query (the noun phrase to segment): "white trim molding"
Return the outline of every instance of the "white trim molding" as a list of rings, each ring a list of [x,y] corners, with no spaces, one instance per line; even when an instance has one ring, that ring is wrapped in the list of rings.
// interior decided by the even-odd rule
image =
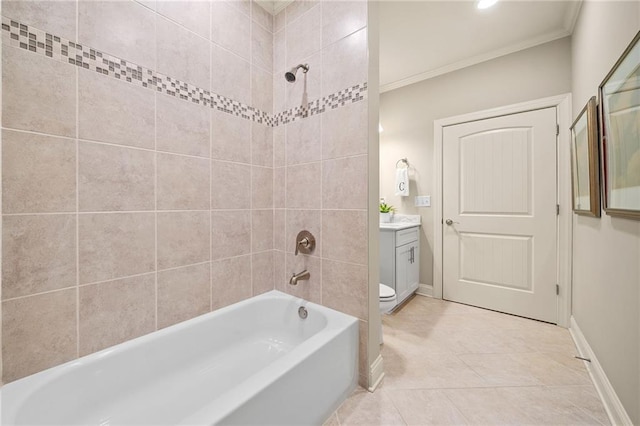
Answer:
[[[612,425],[633,425],[633,424],[600,364],[573,316],[571,317],[569,330],[577,348],[579,356],[590,359],[590,362],[584,361],[585,366],[598,393]]]
[[[384,370],[384,362],[382,356],[379,354],[375,361],[370,365],[369,374],[369,384],[368,392],[374,392],[379,385],[382,381],[385,375]]]
[[[557,141],[557,170],[558,182],[557,193],[560,210],[558,220],[558,274],[557,279],[560,289],[557,301],[557,325],[564,327],[569,327],[571,311],[571,252],[572,230],[570,151],[571,93],[471,113],[437,120],[434,121],[434,194],[432,198],[434,238],[433,297],[443,299],[443,273],[442,269],[443,261],[442,244],[443,218],[442,213],[443,133],[444,127],[475,121],[552,107],[556,108],[557,120],[560,129]]]
[[[433,289],[434,289],[433,285],[425,284],[420,283],[416,292],[417,296],[418,295],[429,297],[433,297]]]

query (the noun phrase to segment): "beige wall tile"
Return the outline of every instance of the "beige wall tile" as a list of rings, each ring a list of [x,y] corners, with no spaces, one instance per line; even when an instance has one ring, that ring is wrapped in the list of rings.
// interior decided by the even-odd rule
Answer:
[[[212,237],[212,260],[225,258],[251,253],[251,210],[229,210],[227,211],[213,211],[211,221]]]
[[[2,303],[2,334],[3,382],[6,383],[71,360],[75,358],[77,349],[76,330],[76,289],[65,290],[6,301]]]
[[[287,165],[292,165],[312,162],[320,160],[322,156],[321,149],[321,118],[319,114],[314,116],[293,122],[286,125],[286,157]]]
[[[273,128],[259,123],[252,123],[251,127],[252,131],[251,143],[251,155],[252,159],[251,164],[268,167],[273,167]]]
[[[322,179],[323,199],[323,208],[328,209],[334,208],[349,209],[366,209],[368,198],[368,169],[367,155],[362,156],[323,161],[322,167],[323,181]]]
[[[286,167],[279,167],[274,169],[273,192],[273,204],[275,208],[285,208],[286,181]]]
[[[243,13],[226,2],[219,1],[211,2],[211,40],[215,43],[231,51],[247,60],[250,60],[250,19],[248,15]]]
[[[253,21],[251,31],[251,64],[271,73],[273,68],[273,35],[271,31],[265,29],[260,25]]]
[[[321,46],[321,7],[318,5],[305,12],[301,17],[290,24],[287,24],[286,35],[286,51],[287,63],[293,66],[320,50]],[[307,2],[293,2],[295,3],[305,3]]]
[[[277,283],[276,289],[286,293],[318,304],[322,304],[322,276],[321,259],[312,256],[300,255],[296,256],[287,252],[286,257],[285,278]],[[295,274],[302,273],[306,269],[310,274],[309,280],[298,281],[296,286],[289,284],[290,278]]]
[[[322,212],[323,250],[323,257],[329,259],[366,265],[367,261],[368,246],[367,229],[367,211],[344,211],[326,210]]]
[[[324,305],[336,310],[343,312],[361,319],[367,319],[368,315],[368,267],[364,265],[357,265],[322,259],[322,301]]]
[[[245,15],[250,16],[251,14],[251,1],[249,0],[228,0],[227,3],[228,4],[235,9],[239,11]]]
[[[269,167],[252,166],[252,185],[251,189],[252,195],[252,208],[256,209],[273,208],[273,169]]]
[[[320,163],[310,163],[301,165],[287,167],[286,176],[286,207],[300,209],[318,209],[321,205],[321,193],[320,189],[321,181],[321,167]]]
[[[157,71],[173,78],[204,88],[210,87],[210,42],[205,39],[162,17],[156,16],[157,57]]]
[[[286,41],[285,36],[286,32],[284,30],[280,30],[274,34],[273,43],[273,66],[272,70],[274,74],[283,75],[287,68],[293,67],[293,65],[289,66],[286,63]],[[284,80],[284,77],[281,78]]]
[[[76,220],[75,215],[37,215],[31,216],[21,215],[19,216],[4,216],[2,230],[2,298],[6,299],[75,286],[76,282]]]
[[[290,278],[286,276],[286,254],[282,251],[274,250],[273,254],[274,264],[274,289],[280,290],[284,285],[288,285],[288,280]]]
[[[302,15],[312,8],[320,3],[316,0],[312,0],[306,1],[295,1],[286,7],[286,26],[291,24]]]
[[[281,10],[274,18],[274,32],[281,31],[279,30],[285,29],[284,28],[286,24],[286,10]]]
[[[251,166],[242,164],[224,162],[216,161],[212,161],[211,172],[211,209],[247,209],[251,207]]]
[[[368,139],[368,105],[366,101],[361,101],[332,110],[330,109],[321,115],[322,123],[322,155],[323,159],[342,157],[367,153]]]
[[[252,296],[251,283],[251,255],[246,255],[216,261],[212,262],[211,267],[212,309],[218,309],[232,304],[248,298]]]
[[[157,153],[157,209],[162,210],[208,210],[210,206],[209,195],[210,165],[209,160],[200,158],[187,157],[169,154]]]
[[[155,21],[154,12],[139,4],[131,1],[78,1],[78,34],[79,40],[94,48],[133,62],[137,64],[155,70],[156,60]]]
[[[273,79],[273,74],[255,66],[252,66],[252,85],[251,83],[252,100],[251,105],[260,110],[271,114],[273,111],[273,89],[272,85]]]
[[[149,272],[155,270],[155,220],[154,213],[101,213],[97,214],[83,214],[79,216],[79,262],[80,284],[89,283]]]
[[[3,130],[2,134],[3,140],[2,155],[3,207],[3,213],[60,212],[75,211],[76,197],[76,178],[75,174],[76,152],[76,140],[51,137],[27,133]]]
[[[366,26],[367,24],[367,1],[358,0],[354,1],[327,2],[322,5],[322,43],[323,47],[333,43],[350,34]]]
[[[252,272],[252,291],[254,296],[273,290],[274,286],[273,278],[274,274],[273,255],[273,251],[266,251],[268,252],[257,253],[252,255],[252,260],[251,264]]]
[[[27,1],[21,0],[5,0],[2,4],[2,15],[39,29],[65,38],[72,41],[76,41],[76,1],[58,1],[54,2],[45,0],[31,0]]]
[[[211,141],[211,159],[234,161],[242,163],[251,163],[251,124],[248,120],[220,111],[212,110],[211,115],[212,124]]]
[[[328,95],[366,81],[368,76],[367,35],[367,29],[365,28],[323,49],[323,64],[337,64],[333,66],[328,66],[323,69],[322,81],[323,97]]]
[[[252,252],[259,252],[273,249],[273,239],[274,231],[273,227],[274,215],[273,209],[267,210],[252,210]]]
[[[151,90],[91,72],[81,71],[79,75],[78,83],[79,87],[79,106],[78,111],[79,135],[80,139],[86,139],[144,148],[153,149],[155,144],[155,121],[154,94]]]
[[[210,37],[210,3],[205,1],[187,1],[183,0],[179,1],[162,0],[157,3],[157,12],[162,15],[174,20],[188,29],[207,39]]]
[[[359,381],[360,385],[366,388],[368,383],[369,370],[368,349],[368,329],[369,325],[367,321],[363,320],[358,320],[359,330],[359,359],[358,363],[360,380]]]
[[[285,245],[284,250],[288,253],[294,253],[296,246],[296,239],[299,232],[303,230],[309,231],[316,238],[316,246],[311,256],[321,257],[322,253],[323,240],[322,231],[322,212],[319,210],[287,210],[286,215],[286,224]]]
[[[272,15],[254,1],[251,1],[251,14],[253,21],[259,24],[269,32],[273,32],[273,15]]]
[[[91,212],[102,211],[130,211],[151,210],[155,209],[155,154],[150,151],[92,143],[80,141],[78,149],[79,161],[78,183],[79,195],[79,210]]]
[[[158,269],[164,269],[193,264],[210,260],[210,211],[196,211],[194,212],[158,212],[157,217],[157,255]]]
[[[55,135],[75,137],[76,128],[76,97],[69,95],[75,92],[77,71],[75,66],[54,61],[46,57],[34,54],[16,47],[4,46],[2,50],[2,123],[3,127],[33,131]]]
[[[211,299],[210,272],[210,263],[190,266],[181,268],[158,272],[158,307],[158,329],[163,328],[195,317],[209,312]]]
[[[273,145],[274,167],[281,167],[286,165],[285,157],[286,145],[286,126],[280,126],[273,128]]]
[[[211,48],[211,91],[231,99],[242,102],[246,104],[251,104],[251,69],[249,61],[240,57],[235,54],[212,43]],[[217,3],[222,4],[222,2]]]
[[[284,76],[284,71],[280,71],[275,73],[273,77],[273,96],[274,100],[273,109],[275,113],[281,112],[287,109],[286,104],[286,89],[285,85],[288,84]]]
[[[151,332],[155,330],[155,274],[144,275],[79,287],[79,345],[80,355],[83,356]]]
[[[286,209],[274,209],[274,228],[273,233],[274,237],[273,246],[275,250],[285,251],[285,230]]]
[[[309,71],[305,74],[301,68],[296,72],[296,82],[285,82],[286,96],[286,108],[289,109],[302,106],[307,106],[311,102],[322,97],[322,92],[321,87],[323,66],[321,52],[319,51],[312,55],[295,62],[288,61],[286,71],[289,71],[292,67],[296,66],[300,63],[308,65]]]
[[[203,157],[210,157],[210,112],[209,108],[166,95],[156,94],[156,121],[157,125],[156,136],[156,145],[158,150]]]

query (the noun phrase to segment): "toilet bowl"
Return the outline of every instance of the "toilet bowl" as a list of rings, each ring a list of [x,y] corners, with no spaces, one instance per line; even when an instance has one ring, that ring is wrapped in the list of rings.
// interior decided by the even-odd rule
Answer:
[[[381,315],[387,313],[391,310],[396,306],[397,298],[394,289],[386,285],[379,283],[379,306]],[[380,343],[383,344],[382,325],[382,320],[380,323]]]

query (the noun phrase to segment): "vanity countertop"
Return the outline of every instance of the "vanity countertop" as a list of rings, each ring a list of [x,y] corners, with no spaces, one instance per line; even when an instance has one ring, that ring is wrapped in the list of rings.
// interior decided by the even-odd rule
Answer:
[[[408,229],[414,227],[420,227],[421,225],[420,223],[410,222],[394,222],[390,223],[380,223],[379,226],[380,230],[392,230],[394,231]]]

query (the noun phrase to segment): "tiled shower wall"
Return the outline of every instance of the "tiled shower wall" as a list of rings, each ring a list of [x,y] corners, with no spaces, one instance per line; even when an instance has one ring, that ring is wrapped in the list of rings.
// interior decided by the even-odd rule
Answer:
[[[368,113],[366,100],[342,105],[274,128],[274,236],[276,289],[290,293],[352,315],[360,319],[360,383],[366,387],[368,368],[367,356],[368,282],[367,200],[368,188],[367,158],[368,150]],[[368,75],[367,22],[367,3],[363,1],[342,2],[338,1],[314,2],[295,2],[276,16],[274,31],[274,109],[279,111],[297,107],[353,86],[366,84]],[[303,229],[311,231],[318,240],[317,248],[310,256],[294,255],[296,233]],[[298,70],[298,78],[294,84],[284,81],[283,72],[298,63],[309,64],[307,75]],[[294,287],[287,284],[290,276],[305,269],[310,272],[311,278]]]
[[[367,171],[366,94],[367,67],[366,2],[294,2],[275,18],[248,1],[82,1],[74,2],[3,1],[2,106],[2,347],[4,383],[275,288],[286,291],[357,316],[361,321],[361,383],[366,385],[367,269]],[[314,255],[293,257],[295,236],[299,229],[310,229],[319,240]],[[300,62],[308,62],[311,70],[294,84],[284,83],[283,70]],[[310,270],[312,279],[293,288],[287,284],[289,273]]]
[[[273,288],[272,128],[267,121],[272,115],[272,15],[248,2],[76,1],[3,1],[3,95],[2,164],[3,196],[2,323],[3,381],[7,382],[207,312]]]

